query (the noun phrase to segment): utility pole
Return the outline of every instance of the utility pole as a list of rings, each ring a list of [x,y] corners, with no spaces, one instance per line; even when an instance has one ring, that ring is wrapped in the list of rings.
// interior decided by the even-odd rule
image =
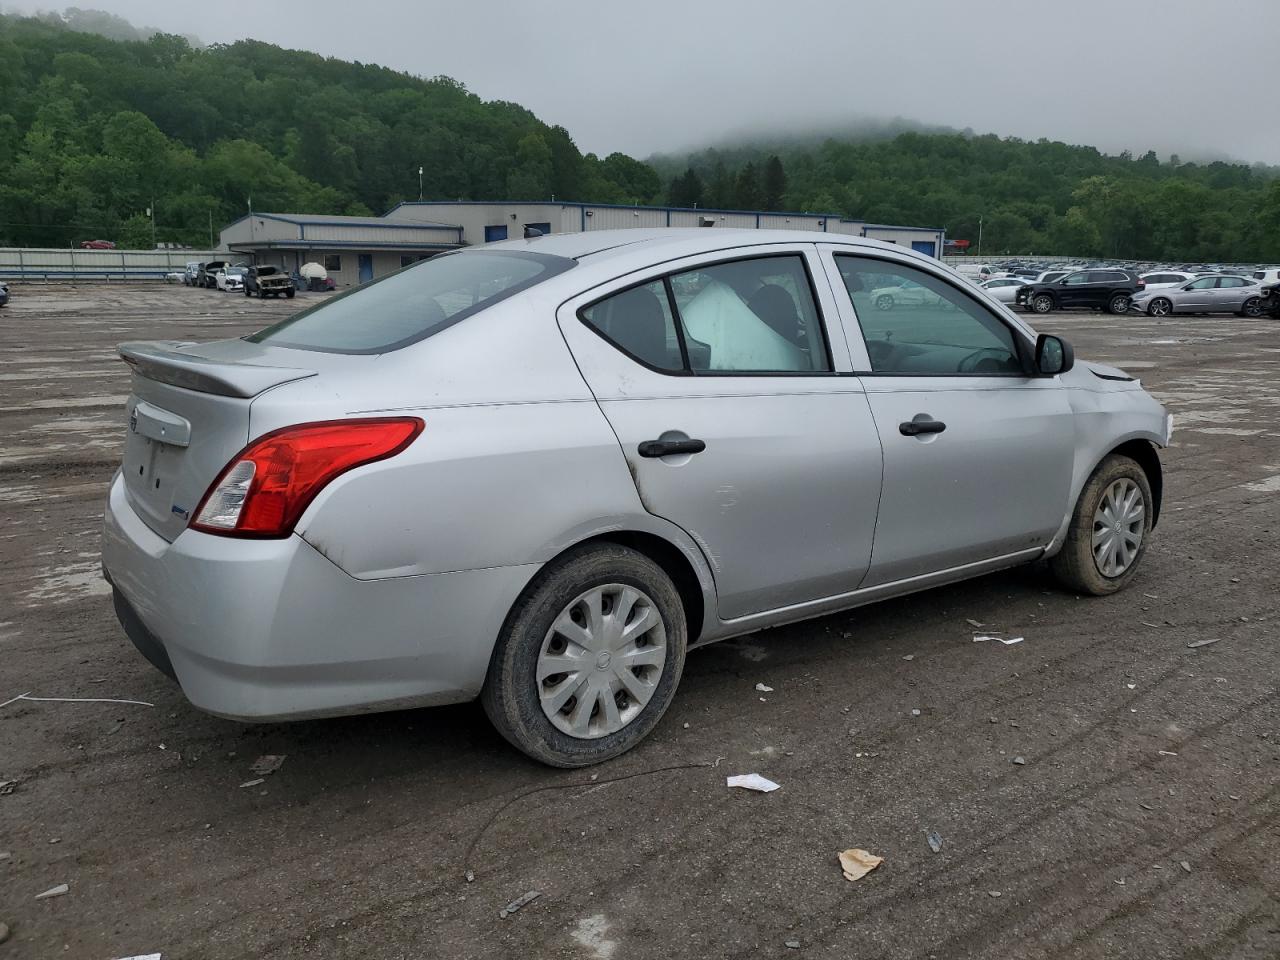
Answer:
[[[211,207],[208,212],[209,236],[209,247],[208,249],[212,251],[214,247],[213,229]]]
[[[978,250],[978,256],[981,257],[982,240],[983,226],[983,218],[980,216],[979,225]]]
[[[156,242],[155,219],[154,212],[155,208],[154,201],[152,197],[151,204],[147,209],[146,212],[151,222],[151,232],[152,250],[156,249]]]
[[[419,202],[423,201],[423,178],[424,168],[421,164],[418,169],[419,183]]]

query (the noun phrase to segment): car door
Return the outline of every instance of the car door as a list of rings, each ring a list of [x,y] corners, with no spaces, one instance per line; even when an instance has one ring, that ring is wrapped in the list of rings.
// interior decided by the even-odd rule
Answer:
[[[1193,281],[1185,286],[1183,294],[1175,299],[1175,312],[1207,312],[1213,308],[1213,291],[1216,287],[1216,277],[1204,277]]]
[[[1077,307],[1087,305],[1090,274],[1086,271],[1078,271],[1061,278],[1057,283],[1057,297],[1060,307]]]
[[[615,433],[645,509],[682,527],[702,547],[715,577],[719,616],[727,620],[852,591],[861,583],[869,566],[881,476],[881,446],[860,379],[852,376],[848,350],[836,314],[833,295],[811,244],[758,246],[693,257],[633,273],[600,286],[560,307],[559,325],[583,375]]]
[[[1067,511],[1073,464],[1075,423],[1068,398],[1057,377],[1029,376],[1027,370],[1028,335],[1006,316],[943,275],[915,262],[876,252],[875,256],[836,245],[822,245],[823,256],[833,280],[855,369],[864,386],[884,451],[884,477],[870,570],[863,585],[868,587],[993,560],[1030,557],[1050,542]],[[939,294],[943,306],[884,313],[872,310],[864,295],[866,276],[894,272],[917,281]]]
[[[1235,277],[1220,277],[1214,292],[1215,308],[1224,311],[1237,312],[1241,310],[1245,297],[1245,293],[1249,286],[1243,278]]]

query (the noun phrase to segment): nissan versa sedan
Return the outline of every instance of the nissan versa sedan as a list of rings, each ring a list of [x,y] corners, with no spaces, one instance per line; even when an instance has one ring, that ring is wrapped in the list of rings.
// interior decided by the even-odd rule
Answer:
[[[547,764],[574,768],[617,756],[650,733],[672,701],[688,648],[1045,558],[1063,585],[1089,595],[1113,594],[1135,577],[1159,514],[1163,478],[1157,449],[1169,443],[1172,420],[1132,377],[1113,367],[1079,361],[1062,338],[1033,332],[1019,317],[934,259],[886,243],[819,233],[714,230],[604,231],[507,241],[440,255],[315,306],[241,340],[121,344],[133,373],[123,465],[110,484],[102,558],[122,626],[145,657],[176,680],[196,707],[230,719],[279,720],[479,700],[496,727],[513,745]],[[879,310],[874,291],[911,283],[932,296]]]

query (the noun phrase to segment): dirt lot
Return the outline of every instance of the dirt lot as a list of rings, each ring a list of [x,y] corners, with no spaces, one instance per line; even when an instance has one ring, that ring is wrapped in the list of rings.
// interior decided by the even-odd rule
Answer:
[[[497,738],[476,705],[285,725],[245,726],[200,714],[129,646],[114,618],[97,560],[101,503],[119,455],[127,374],[111,349],[119,340],[237,336],[304,305],[174,288],[17,287],[0,323],[0,702],[17,695],[148,700],[153,706],[15,700],[0,708],[0,790],[0,917],[13,930],[0,958],[110,958],[159,952],[166,958],[697,957],[1275,958],[1280,955],[1280,636],[1280,350],[1276,320],[1115,318],[1089,313],[1039,318],[1039,328],[1067,335],[1081,356],[1115,363],[1140,376],[1177,415],[1179,430],[1168,455],[1165,512],[1137,583],[1116,598],[1086,601],[1057,591],[1040,568],[1023,569],[711,647],[691,656],[676,704],[651,739],[632,754],[588,772],[552,772],[523,759]],[[882,867],[854,884],[843,880],[834,854],[858,846],[885,857]],[[725,774],[760,772],[783,785],[770,795],[726,790]],[[968,618],[1027,637],[1023,644],[974,643]],[[283,767],[252,788],[250,765],[262,754],[288,755]],[[502,906],[533,889],[542,896],[503,920]],[[36,901],[35,895],[65,882],[67,895]],[[941,852],[930,852],[926,831],[942,836]]]

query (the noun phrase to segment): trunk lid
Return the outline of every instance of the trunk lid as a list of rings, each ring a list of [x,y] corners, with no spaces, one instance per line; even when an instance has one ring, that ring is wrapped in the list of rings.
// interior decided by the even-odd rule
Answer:
[[[122,470],[129,503],[148,526],[168,541],[175,539],[222,468],[249,440],[251,405],[255,397],[277,385],[315,376],[316,370],[271,364],[272,355],[280,352],[235,339],[200,345],[168,341],[120,344],[119,353],[132,368],[132,386],[126,409],[128,425]]]

